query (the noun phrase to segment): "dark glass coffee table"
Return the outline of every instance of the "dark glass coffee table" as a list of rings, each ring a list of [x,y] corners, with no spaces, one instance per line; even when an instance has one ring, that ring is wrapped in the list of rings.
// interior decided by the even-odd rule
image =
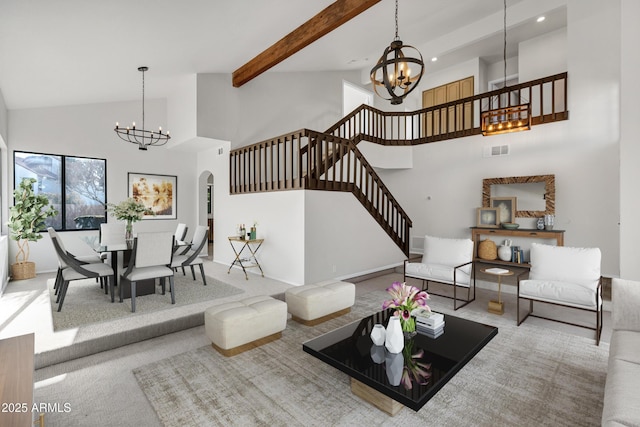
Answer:
[[[417,411],[433,396],[498,333],[498,328],[445,314],[445,324],[444,333],[435,339],[419,333],[412,338],[405,340],[405,349],[397,355],[390,354],[383,346],[375,346],[369,336],[374,324],[382,324],[386,326],[393,310],[379,312],[303,343],[304,351],[350,376],[352,392],[389,414],[394,415],[405,406]],[[404,381],[399,380],[404,376]]]

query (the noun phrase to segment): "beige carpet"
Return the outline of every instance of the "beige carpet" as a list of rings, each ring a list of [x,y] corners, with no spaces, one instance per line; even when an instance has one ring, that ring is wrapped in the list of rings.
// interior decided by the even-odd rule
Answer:
[[[156,290],[156,294],[140,296],[136,298],[136,313],[131,313],[130,299],[126,299],[120,304],[117,289],[115,302],[111,303],[110,296],[105,294],[98,283],[94,279],[80,280],[70,283],[61,312],[57,312],[57,305],[53,289],[54,279],[49,279],[48,284],[50,297],[54,331],[78,327],[93,323],[103,322],[125,317],[129,317],[191,304],[199,302],[218,299],[242,293],[245,291],[207,276],[207,286],[203,285],[201,278],[198,272],[195,282],[187,270],[187,277],[178,272],[175,276],[175,286],[176,304],[172,305],[167,282],[167,293],[162,295],[159,285]]]
[[[458,311],[455,315],[499,327],[499,334],[418,412],[405,408],[393,418],[351,394],[347,375],[303,352],[302,342],[377,310],[387,293],[374,292],[360,298],[351,313],[314,327],[308,327],[289,321],[281,339],[231,358],[224,358],[209,346],[187,352],[134,370],[137,381],[165,426],[231,425],[236,426],[373,426],[378,425],[507,426],[579,426],[600,425],[609,344],[595,345],[592,339],[562,333],[524,323],[520,327],[496,315]]]

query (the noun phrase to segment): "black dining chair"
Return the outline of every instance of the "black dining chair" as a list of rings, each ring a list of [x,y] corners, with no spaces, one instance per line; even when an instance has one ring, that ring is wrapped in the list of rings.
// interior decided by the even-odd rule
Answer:
[[[59,267],[54,286],[55,288],[57,285],[58,295],[57,299],[58,305],[57,311],[60,312],[62,307],[71,281],[92,278],[100,279],[101,283],[105,278],[108,282],[104,284],[105,292],[111,284],[111,299],[114,303],[113,287],[114,277],[114,273],[112,268],[100,260],[97,262],[87,262],[82,260],[65,250],[64,245],[58,234],[50,227],[48,231],[59,261]]]
[[[204,271],[202,255],[201,253],[204,247],[208,242],[208,226],[197,226],[190,246],[185,249],[181,254],[174,255],[171,266],[174,270],[179,267],[182,267],[184,274],[184,267],[189,266],[191,269],[193,280],[196,280],[194,266],[198,265],[199,266],[204,285],[207,285]]]

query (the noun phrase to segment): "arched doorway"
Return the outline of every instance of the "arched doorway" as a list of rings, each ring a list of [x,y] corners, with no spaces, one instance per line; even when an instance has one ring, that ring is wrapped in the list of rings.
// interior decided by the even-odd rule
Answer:
[[[209,228],[208,258],[213,260],[214,223],[215,224],[213,215],[214,197],[214,179],[213,174],[209,171],[203,171],[199,178],[199,199],[198,220],[198,224],[210,227]]]

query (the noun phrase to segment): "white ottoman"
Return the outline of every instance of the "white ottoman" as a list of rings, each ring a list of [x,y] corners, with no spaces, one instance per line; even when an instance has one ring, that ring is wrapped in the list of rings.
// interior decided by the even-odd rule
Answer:
[[[292,314],[292,318],[298,322],[306,325],[313,326],[325,321],[342,315],[348,313],[355,302],[355,285],[351,283],[339,281],[327,281],[314,284],[299,286],[289,289],[285,293],[285,298],[288,310]]]
[[[232,356],[275,340],[281,338],[281,332],[286,328],[287,316],[287,306],[285,302],[266,296],[255,296],[241,301],[233,302],[218,306],[211,307],[205,311],[204,316],[206,334],[211,339],[213,347],[222,354],[226,356]]]

